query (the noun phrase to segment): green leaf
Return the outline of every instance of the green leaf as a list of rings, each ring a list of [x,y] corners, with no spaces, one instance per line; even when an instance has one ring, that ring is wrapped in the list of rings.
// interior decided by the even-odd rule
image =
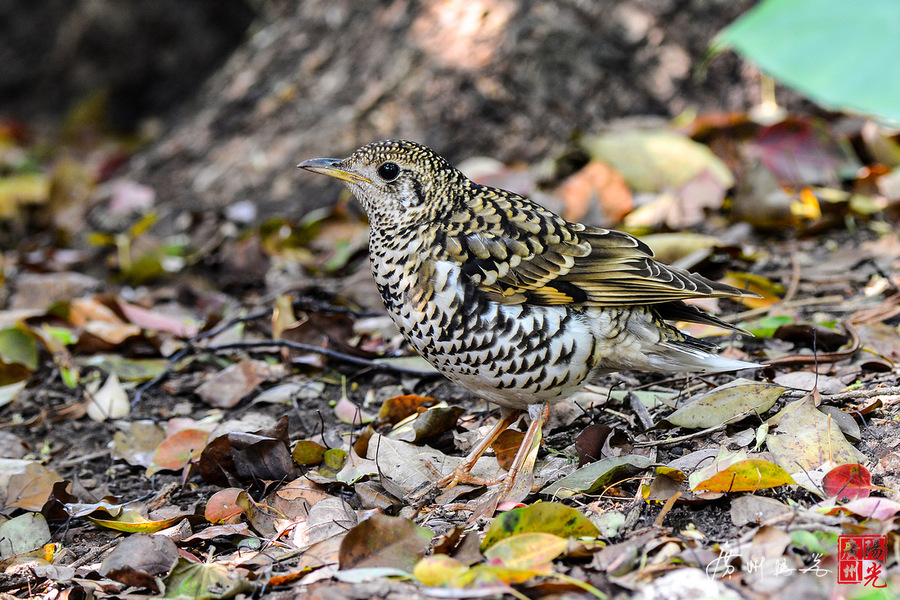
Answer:
[[[325,454],[328,449],[321,445],[313,441],[307,440],[300,440],[295,445],[292,451],[292,458],[298,465],[315,465],[320,463],[323,459]],[[345,459],[337,461],[342,464]]]
[[[900,122],[900,77],[895,76],[900,49],[900,3],[895,0],[870,0],[864,3],[856,3],[845,0],[765,0],[722,32],[714,44],[714,50],[731,47],[777,80],[800,91],[822,105],[834,108],[848,108]]]
[[[178,562],[169,574],[164,580],[165,590],[164,598],[175,600],[214,600],[230,598],[240,594],[250,595],[254,591],[255,586],[236,572],[221,564],[213,563],[191,563],[183,558],[179,558]]]
[[[91,366],[96,366],[108,374],[115,373],[121,381],[134,381],[138,382],[147,381],[162,374],[168,366],[168,359],[146,358],[128,358],[120,355],[107,354],[92,356],[85,364]]]
[[[5,559],[41,548],[51,540],[50,530],[44,516],[40,513],[29,512],[8,520],[0,524],[0,558]]]
[[[340,449],[328,449],[323,452],[321,464],[319,468],[319,473],[328,478],[335,478],[339,472],[343,469],[349,459],[349,454],[346,450]]]
[[[556,502],[541,502],[535,504],[507,511],[494,519],[486,534],[481,546],[482,550],[488,549],[502,540],[513,535],[524,533],[541,533],[552,534],[561,538],[594,537],[599,536],[599,530],[588,518],[574,508]]]
[[[776,330],[783,325],[788,325],[794,323],[794,317],[787,315],[781,315],[777,316],[768,316],[741,324],[742,327],[751,333],[756,337],[761,338],[771,338]]]
[[[7,364],[20,364],[31,370],[35,370],[38,365],[38,355],[36,346],[33,338],[24,331],[18,328],[9,328],[0,330],[0,361]]]
[[[567,498],[579,493],[590,493],[617,481],[627,478],[632,474],[648,467],[654,464],[652,460],[644,456],[636,455],[628,455],[626,456],[605,458],[581,468],[541,490],[541,493],[561,498]]]
[[[664,422],[673,425],[688,428],[706,428],[737,421],[752,415],[759,415],[769,410],[786,390],[786,388],[761,382],[754,382],[744,379],[739,379],[714,389],[708,393],[693,399],[667,417]]]
[[[809,553],[821,554],[824,555],[832,554],[837,550],[838,535],[832,532],[820,531],[810,531],[799,529],[791,532],[792,545]]]

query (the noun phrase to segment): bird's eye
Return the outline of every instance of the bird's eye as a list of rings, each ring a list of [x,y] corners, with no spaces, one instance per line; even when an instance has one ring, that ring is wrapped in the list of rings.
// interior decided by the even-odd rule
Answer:
[[[396,163],[390,162],[386,162],[378,167],[377,172],[378,174],[384,181],[389,182],[394,180],[400,175],[400,168]]]

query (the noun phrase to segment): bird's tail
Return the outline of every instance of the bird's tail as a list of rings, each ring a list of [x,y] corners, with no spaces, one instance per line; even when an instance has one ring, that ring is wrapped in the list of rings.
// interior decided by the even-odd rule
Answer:
[[[649,350],[647,354],[648,362],[656,366],[662,371],[687,371],[711,373],[733,371],[752,368],[762,368],[760,364],[732,359],[715,354],[717,347],[713,344],[682,334],[679,339],[674,339],[660,343],[655,347]]]
[[[687,335],[666,322],[652,309],[630,309],[627,314],[625,330],[620,333],[619,351],[608,353],[604,358],[601,373],[625,370],[639,370],[655,372],[701,372],[710,373],[732,371],[751,368],[762,368],[759,364],[727,358],[717,354],[718,347],[713,343]]]

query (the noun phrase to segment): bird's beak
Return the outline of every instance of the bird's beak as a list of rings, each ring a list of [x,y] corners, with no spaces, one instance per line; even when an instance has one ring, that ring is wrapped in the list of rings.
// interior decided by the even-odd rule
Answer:
[[[342,159],[326,158],[318,158],[304,161],[297,165],[297,167],[316,173],[336,178],[351,183],[371,183],[370,179],[342,168],[338,166]]]

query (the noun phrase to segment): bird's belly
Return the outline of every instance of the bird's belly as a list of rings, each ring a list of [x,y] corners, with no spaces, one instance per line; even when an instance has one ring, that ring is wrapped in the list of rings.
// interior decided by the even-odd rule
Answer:
[[[405,289],[409,301],[390,304],[388,308],[401,331],[416,350],[448,378],[484,399],[512,408],[524,408],[529,405],[562,399],[580,389],[587,378],[596,370],[599,356],[597,341],[602,336],[605,320],[607,329],[614,326],[609,315],[593,313],[589,316],[579,309],[559,306],[540,306],[525,304],[500,304],[484,294],[459,284],[459,275],[444,264],[438,263],[432,289],[424,295],[412,285]]]

